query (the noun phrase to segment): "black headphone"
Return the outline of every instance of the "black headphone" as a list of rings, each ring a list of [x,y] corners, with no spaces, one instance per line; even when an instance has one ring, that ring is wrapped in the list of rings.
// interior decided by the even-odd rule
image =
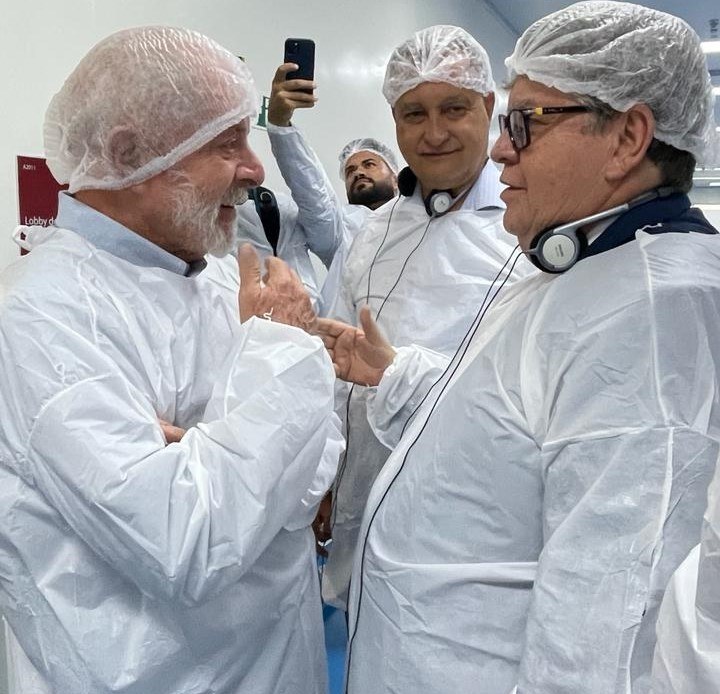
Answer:
[[[453,197],[449,190],[432,190],[423,200],[426,212],[431,217],[438,217],[443,215],[449,211],[453,205],[466,191],[466,188],[457,196]],[[398,189],[402,196],[408,197],[413,195],[417,182],[417,177],[409,167],[405,167],[400,172],[397,179]]]
[[[280,216],[278,204],[275,195],[270,189],[261,186],[248,189],[248,197],[254,201],[256,211],[262,224],[267,239],[272,248],[273,255],[277,256],[280,232]]]
[[[662,187],[644,194],[624,204],[569,223],[541,231],[534,237],[526,254],[532,263],[542,271],[555,274],[563,273],[572,267],[580,260],[584,258],[588,248],[587,239],[583,233],[577,233],[580,227],[623,213],[637,206],[659,197],[666,197],[679,191],[675,188],[669,187]]]

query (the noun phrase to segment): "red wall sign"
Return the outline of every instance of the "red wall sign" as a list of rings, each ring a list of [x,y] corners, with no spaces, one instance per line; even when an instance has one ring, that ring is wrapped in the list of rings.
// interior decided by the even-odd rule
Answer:
[[[44,158],[39,157],[17,156],[19,209],[19,224],[29,226],[47,226],[53,224],[57,213],[59,191],[66,189],[68,185],[61,185],[54,179],[47,166]]]

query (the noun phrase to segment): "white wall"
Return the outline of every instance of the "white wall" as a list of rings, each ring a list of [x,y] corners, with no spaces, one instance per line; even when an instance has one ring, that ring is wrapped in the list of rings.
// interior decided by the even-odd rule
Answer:
[[[189,27],[207,34],[235,53],[245,56],[261,91],[268,95],[271,78],[282,57],[284,39],[290,36],[314,38],[316,45],[316,73],[319,101],[314,111],[296,113],[295,122],[303,128],[342,193],[341,180],[336,179],[337,153],[350,138],[370,135],[394,144],[394,130],[388,108],[380,92],[386,59],[393,47],[417,29],[436,23],[458,24],[469,30],[491,53],[496,71],[500,71],[503,57],[511,51],[516,37],[497,20],[482,0],[367,0],[358,3],[347,0],[78,0],[5,0],[0,28],[0,92],[4,97],[0,117],[3,135],[0,141],[0,269],[13,260],[19,252],[9,237],[18,220],[15,155],[42,155],[42,121],[48,101],[80,58],[101,38],[124,27],[146,24],[169,24]],[[268,186],[284,188],[272,160],[264,131],[254,130],[251,141],[266,165]]]

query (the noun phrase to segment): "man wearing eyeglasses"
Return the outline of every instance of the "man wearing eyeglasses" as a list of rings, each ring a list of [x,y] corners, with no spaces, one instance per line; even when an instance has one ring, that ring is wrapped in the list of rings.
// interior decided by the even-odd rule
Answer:
[[[507,63],[511,84],[509,106],[491,156],[503,166],[505,224],[544,272],[516,283],[491,307],[453,363],[418,347],[393,350],[366,317],[364,333],[325,324],[325,339],[341,377],[378,384],[371,413],[373,427],[391,446],[405,431],[372,487],[363,519],[351,585],[348,693],[519,694],[645,694],[650,691],[657,613],[668,579],[699,539],[707,489],[720,450],[720,239],[687,197],[696,159],[703,159],[714,141],[710,82],[697,35],[677,18],[628,3],[580,2],[538,21],[523,34]],[[417,408],[433,366],[448,366],[426,400]]]

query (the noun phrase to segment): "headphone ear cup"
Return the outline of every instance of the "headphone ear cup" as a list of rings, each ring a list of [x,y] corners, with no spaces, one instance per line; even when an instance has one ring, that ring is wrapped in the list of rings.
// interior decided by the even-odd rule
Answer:
[[[398,190],[402,196],[408,197],[413,195],[417,182],[417,178],[413,171],[409,167],[405,167],[399,172],[397,179]]]
[[[452,195],[446,191],[433,191],[424,202],[426,210],[429,216],[434,217],[441,216],[450,210],[454,201]]]
[[[449,191],[433,190],[423,201],[428,216],[433,217],[441,216],[447,212],[455,201]],[[405,167],[399,172],[397,180],[398,190],[402,196],[409,197],[413,195],[415,191],[417,183],[417,177],[409,167]]]
[[[535,266],[546,272],[556,274],[565,272],[572,267],[582,258],[587,246],[587,242],[585,236],[575,230],[571,230],[555,234],[553,229],[541,231],[533,240],[528,251],[528,257]]]

